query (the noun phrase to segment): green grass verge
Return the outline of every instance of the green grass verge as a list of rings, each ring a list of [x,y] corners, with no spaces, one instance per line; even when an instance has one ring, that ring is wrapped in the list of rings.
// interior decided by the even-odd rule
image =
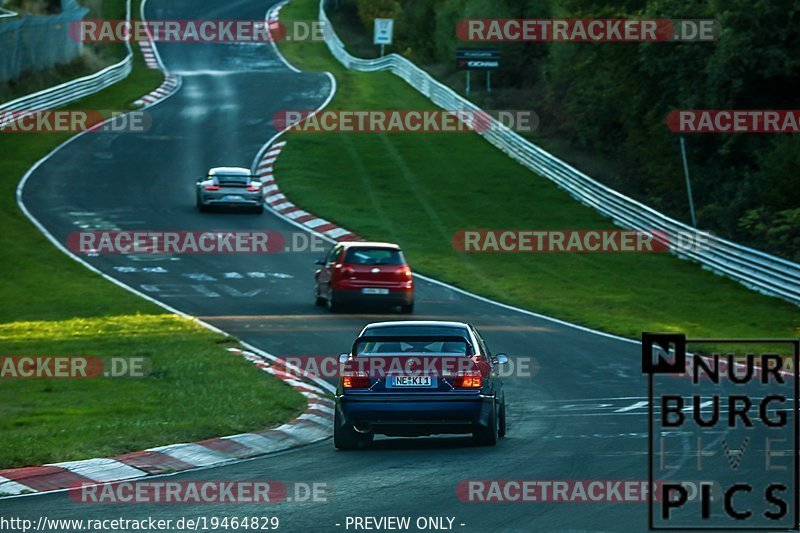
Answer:
[[[172,315],[150,315],[140,314],[34,322],[16,322],[0,324],[0,343],[3,355],[62,355],[143,357],[149,360],[153,373],[147,378],[90,379],[0,379],[0,466],[12,467],[107,456],[178,442],[184,442],[266,428],[289,420],[305,408],[305,399],[281,381],[264,373],[238,355],[228,353],[224,347],[235,345],[233,341]],[[127,298],[115,288],[107,297]]]
[[[289,142],[277,163],[276,173],[283,192],[294,202],[365,237],[400,242],[417,271],[493,299],[594,328],[637,339],[643,331],[682,331],[692,336],[797,336],[800,332],[800,310],[791,304],[752,292],[733,281],[702,270],[699,265],[664,254],[462,254],[450,247],[453,234],[461,229],[584,229],[613,228],[611,221],[576,202],[546,179],[528,171],[473,133],[427,134],[304,133],[294,132],[284,138]],[[286,58],[304,71],[328,70],[335,75],[339,89],[328,109],[436,109],[429,101],[392,73],[358,73],[345,70],[329,53],[324,43],[288,42],[279,44]],[[280,12],[283,21],[316,19],[319,0],[294,0]]]
[[[28,134],[0,134],[0,148],[6,156],[0,160],[0,259],[5,268],[0,291],[0,356],[26,355],[137,356],[150,358],[154,373],[143,379],[0,379],[0,469],[118,454],[178,442],[185,442],[268,427],[292,418],[306,407],[305,399],[291,388],[224,349],[235,342],[205,329],[191,321],[166,314],[164,310],[106,281],[60,252],[32,225],[16,205],[15,190],[21,177],[33,164],[68,138],[67,134],[38,133]],[[147,69],[137,48],[135,68],[127,79],[97,94],[69,106],[76,109],[125,110],[136,99],[157,87],[163,78],[160,71]]]

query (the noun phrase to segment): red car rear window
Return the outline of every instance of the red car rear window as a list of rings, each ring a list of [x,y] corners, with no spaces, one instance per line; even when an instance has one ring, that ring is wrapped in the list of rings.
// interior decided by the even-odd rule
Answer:
[[[406,263],[400,250],[383,248],[363,248],[360,247],[348,249],[344,261],[345,264],[354,265],[402,265]]]

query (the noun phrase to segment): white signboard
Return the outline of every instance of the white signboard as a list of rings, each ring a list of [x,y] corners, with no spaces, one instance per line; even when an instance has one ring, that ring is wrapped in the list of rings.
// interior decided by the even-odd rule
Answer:
[[[393,24],[393,19],[376,18],[374,21],[374,44],[379,45],[388,45],[392,44]]]

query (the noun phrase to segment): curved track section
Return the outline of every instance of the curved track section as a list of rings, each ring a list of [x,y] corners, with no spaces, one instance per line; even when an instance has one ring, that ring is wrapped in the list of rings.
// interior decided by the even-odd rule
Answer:
[[[535,358],[539,365],[532,377],[506,379],[509,435],[495,448],[477,448],[464,438],[377,439],[373,448],[362,453],[335,452],[330,441],[289,452],[207,470],[176,474],[177,480],[270,480],[326,482],[329,495],[327,503],[288,502],[257,509],[249,505],[205,506],[79,505],[60,492],[0,501],[0,515],[59,518],[162,517],[269,514],[279,516],[283,531],[343,531],[346,516],[454,516],[454,528],[465,531],[598,530],[644,530],[647,515],[646,504],[615,505],[613,522],[608,519],[609,504],[552,504],[486,505],[463,503],[455,496],[458,482],[470,479],[647,479],[647,411],[639,404],[646,397],[638,344],[594,333],[492,304],[421,278],[418,284],[417,317],[464,320],[477,325],[495,351]],[[38,166],[26,183],[21,198],[32,215],[61,243],[76,229],[272,230],[291,233],[299,229],[272,214],[199,214],[194,207],[194,180],[210,167],[220,165],[249,166],[266,140],[275,134],[270,119],[278,109],[316,109],[330,93],[330,80],[324,73],[295,73],[285,66],[270,45],[186,44],[159,44],[159,51],[166,68],[184,79],[176,95],[151,108],[153,128],[144,134],[93,133],[79,137]],[[312,305],[313,262],[319,252],[260,255],[102,256],[85,258],[94,267],[136,290],[207,322],[275,355],[334,355],[346,350],[361,327],[371,321],[402,318],[398,315],[362,314],[332,315]],[[147,19],[262,19],[269,6],[260,0],[149,0]]]

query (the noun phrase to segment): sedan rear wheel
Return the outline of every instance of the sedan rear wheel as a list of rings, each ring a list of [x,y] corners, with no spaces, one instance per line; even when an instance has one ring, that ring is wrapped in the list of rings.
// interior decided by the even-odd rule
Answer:
[[[503,398],[498,415],[499,419],[498,436],[501,437],[505,437],[506,433],[506,411],[505,402]]]
[[[473,432],[473,439],[476,444],[484,446],[493,446],[497,444],[499,431],[498,430],[498,410],[497,405],[493,402],[487,426],[486,428],[481,427]]]
[[[353,427],[348,424],[344,424],[337,408],[335,413],[334,426],[334,446],[340,450],[353,450],[368,446],[372,441],[374,437],[372,433],[363,434],[356,431]]]

